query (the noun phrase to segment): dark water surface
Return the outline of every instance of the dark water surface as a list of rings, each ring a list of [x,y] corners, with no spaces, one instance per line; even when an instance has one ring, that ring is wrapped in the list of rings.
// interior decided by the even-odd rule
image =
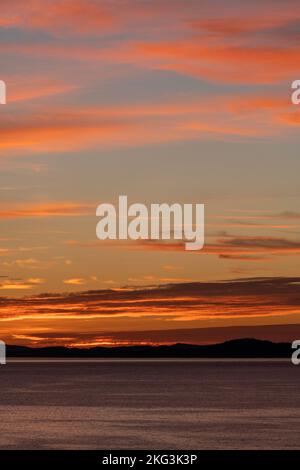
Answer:
[[[0,367],[0,449],[219,449],[300,449],[300,366],[294,366],[288,361],[268,361],[138,360],[58,361],[14,361]]]

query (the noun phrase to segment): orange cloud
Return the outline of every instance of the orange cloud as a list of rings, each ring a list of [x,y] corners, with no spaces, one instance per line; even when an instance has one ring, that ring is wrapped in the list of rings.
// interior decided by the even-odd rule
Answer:
[[[111,28],[115,22],[113,18],[105,8],[102,2],[96,2],[89,0],[61,0],[57,3],[50,0],[44,0],[43,5],[34,0],[28,0],[25,2],[21,0],[2,0],[1,7],[1,25],[5,27],[18,27],[24,29],[30,29],[47,30],[53,33],[64,34],[71,34],[78,33],[85,34],[93,31],[99,33]]]
[[[63,281],[65,283],[63,284],[72,285],[80,285],[85,284],[85,280],[81,278],[69,278],[71,279],[67,279]]]
[[[63,118],[58,114],[47,118],[41,115],[36,115],[32,118],[28,117],[22,121],[16,122],[9,122],[5,121],[0,130],[0,149],[4,150],[25,151],[37,151],[48,152],[62,150],[77,150],[90,147],[102,141],[112,141],[119,133],[125,140],[127,124],[126,123],[101,121],[95,122],[82,121],[75,123],[76,115]]]
[[[45,279],[39,278],[30,278],[26,281],[29,283],[34,285],[38,285],[43,284],[45,283]]]
[[[297,64],[300,56],[300,48],[296,45],[259,45],[245,44],[221,44],[214,42],[206,42],[199,38],[192,37],[188,40],[176,40],[172,42],[124,42],[118,46],[94,47],[66,45],[61,46],[53,44],[28,44],[24,45],[12,44],[1,46],[1,51],[19,56],[42,57],[46,56],[55,59],[62,59],[70,61],[95,61],[100,64],[120,64],[132,66],[147,70],[166,70],[193,77],[214,82],[245,84],[275,84],[285,80],[293,80],[298,74]]]
[[[0,290],[27,290],[32,288],[33,287],[32,284],[19,282],[8,281],[4,281],[4,282],[0,284]]]
[[[25,206],[24,204],[16,205],[7,205],[11,207],[0,208],[0,219],[14,218],[41,217],[73,216],[79,216],[91,214],[94,212],[94,205],[92,204],[71,202],[54,202],[56,203],[33,204],[29,204]]]
[[[30,268],[34,269],[40,267],[41,263],[37,259],[33,258],[25,258],[21,259],[16,259],[12,261],[7,261],[2,263],[4,267],[9,267],[26,268]]]
[[[236,8],[235,2],[226,2],[226,8],[215,3],[179,2],[170,6],[170,2],[160,1],[154,5],[136,1],[126,2],[126,7],[120,9],[117,2],[95,2],[91,0],[63,0],[56,2],[45,0],[43,8],[34,0],[24,2],[20,0],[2,0],[1,23],[3,27],[15,27],[23,29],[48,31],[57,36],[77,36],[77,43],[50,41],[38,43],[5,43],[0,49],[6,53],[72,60],[96,61],[102,64],[124,64],[145,69],[168,70],[206,80],[230,83],[276,83],[297,76],[300,51],[296,34],[300,13],[299,6],[292,2],[272,4],[261,2]],[[110,32],[109,39],[100,43],[95,42],[95,37]],[[80,34],[90,35],[94,41],[87,44],[80,40]],[[157,32],[162,30],[163,24],[165,34],[158,43]],[[123,38],[120,42],[120,33],[126,33]]]
[[[38,111],[34,108],[30,115],[14,117],[3,115],[1,119],[0,138],[0,149],[3,156],[18,153],[39,152],[76,151],[96,147],[100,145],[109,147],[146,145],[150,143],[156,143],[172,141],[219,138],[225,140],[273,137],[283,135],[288,130],[281,117],[290,107],[289,101],[279,97],[262,97],[251,94],[239,95],[234,97],[223,95],[213,97],[197,96],[179,100],[153,103],[127,104],[120,106],[67,106],[49,107]],[[242,114],[244,119],[237,119]]]
[[[279,237],[253,236],[237,236],[235,237],[229,236],[225,238],[220,237],[213,243],[206,243],[203,249],[195,253],[202,255],[216,255],[224,259],[239,259],[245,261],[260,261],[270,260],[270,258],[262,255],[270,255],[287,254],[300,255],[300,241],[291,240]],[[169,241],[138,240],[136,243],[127,244],[128,248],[155,251],[185,251],[184,241]],[[80,244],[80,246],[89,246],[88,244]],[[96,244],[90,244],[91,247],[96,246]],[[187,252],[187,256],[192,253]]]
[[[292,6],[288,0],[284,5],[279,2],[276,4],[272,3],[272,8],[268,8],[267,2],[252,3],[252,5],[243,5],[243,7],[229,10],[230,2],[228,2],[225,15],[222,15],[220,10],[212,15],[207,14],[198,19],[188,21],[188,26],[202,35],[207,32],[216,37],[220,37],[225,40],[232,37],[245,39],[249,38],[249,34],[260,33],[264,32],[270,36],[274,36],[273,30],[277,28],[277,34],[284,35],[289,37],[289,33],[284,34],[286,28],[294,24],[300,17],[300,12],[299,5],[293,2]]]
[[[150,67],[163,70],[171,70],[188,75],[217,82],[250,84],[255,83],[276,83],[298,75],[297,64],[300,58],[300,48],[296,46],[286,47],[282,46],[224,45],[216,44],[204,45],[200,39],[191,41],[179,41],[171,43],[140,43],[133,48],[136,58],[143,57]]]
[[[0,256],[7,256],[5,255],[10,254],[11,250],[6,248],[0,248]]]
[[[12,103],[22,101],[26,101],[52,96],[58,94],[63,94],[68,93],[77,89],[78,88],[76,85],[65,83],[61,83],[55,80],[45,80],[41,79],[39,80],[29,79],[28,78],[26,82],[22,77],[22,81],[14,84],[14,79],[7,79],[10,85],[9,92],[9,102]]]
[[[289,113],[285,113],[280,116],[281,121],[286,124],[288,124],[294,126],[299,126],[300,124],[300,112],[298,111],[293,111]]]
[[[74,328],[74,322],[85,325],[85,335],[90,324],[90,334],[95,334],[95,327],[102,331],[104,325],[112,331],[121,331],[126,324],[126,331],[132,331],[132,324],[147,324],[153,327],[157,324],[165,328],[172,328],[175,322],[196,322],[209,320],[248,319],[263,319],[280,316],[288,320],[289,316],[300,313],[299,296],[299,278],[272,278],[260,278],[215,282],[193,282],[170,284],[162,286],[147,286],[142,288],[108,289],[58,294],[54,293],[27,296],[19,299],[13,298],[1,298],[0,315],[1,329],[16,334],[25,327],[30,330],[31,335],[38,328],[50,328],[54,336],[60,336],[66,329]],[[15,327],[10,326],[13,321]]]

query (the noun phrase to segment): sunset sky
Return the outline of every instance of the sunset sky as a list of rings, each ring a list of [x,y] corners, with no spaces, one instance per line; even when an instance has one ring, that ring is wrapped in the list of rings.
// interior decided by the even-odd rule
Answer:
[[[0,0],[0,78],[7,84],[7,105],[0,105],[0,338],[10,344],[78,346],[185,342],[202,343],[249,335],[276,340],[291,340],[300,327],[300,248],[299,147],[300,106],[291,105],[291,83],[300,77],[300,3],[296,0],[255,0],[251,2],[211,0],[56,0]],[[198,252],[186,252],[183,243],[154,241],[104,242],[96,238],[96,207],[103,202],[117,203],[120,194],[128,195],[129,203],[205,203],[205,248]]]

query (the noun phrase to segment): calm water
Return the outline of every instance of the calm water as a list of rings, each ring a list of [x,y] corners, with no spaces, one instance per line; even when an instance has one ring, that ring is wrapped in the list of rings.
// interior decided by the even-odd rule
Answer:
[[[148,449],[261,449],[289,449],[300,448],[300,366],[293,366],[287,361],[167,361],[129,361],[107,360],[94,362],[78,361],[27,362],[23,361],[12,362],[0,367],[1,398],[0,405],[0,449],[6,449]]]

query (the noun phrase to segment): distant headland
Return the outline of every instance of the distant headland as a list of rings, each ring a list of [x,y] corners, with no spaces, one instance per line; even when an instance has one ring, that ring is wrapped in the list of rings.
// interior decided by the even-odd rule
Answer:
[[[23,346],[7,345],[7,357],[10,358],[103,358],[287,358],[291,357],[292,349],[290,343],[274,343],[270,341],[259,340],[251,338],[244,338],[225,341],[226,342],[210,345],[179,344],[167,345],[143,345],[107,347],[95,347],[87,349],[62,347],[51,347],[35,348]]]

